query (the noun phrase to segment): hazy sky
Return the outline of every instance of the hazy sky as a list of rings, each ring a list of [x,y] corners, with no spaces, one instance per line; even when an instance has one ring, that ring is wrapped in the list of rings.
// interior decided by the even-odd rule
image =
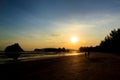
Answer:
[[[0,50],[4,50],[5,47],[11,44],[15,43],[19,43],[24,50],[34,50],[34,48],[55,47],[61,47],[78,49],[81,46],[94,46],[99,44],[101,40],[103,40],[106,35],[112,30],[120,27],[120,0],[0,0]],[[79,41],[75,44],[70,42],[70,37],[72,36],[77,36]]]

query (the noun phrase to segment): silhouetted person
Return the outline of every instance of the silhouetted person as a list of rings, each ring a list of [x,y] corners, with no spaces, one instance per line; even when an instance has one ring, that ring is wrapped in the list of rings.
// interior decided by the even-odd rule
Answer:
[[[88,54],[88,58],[90,56],[90,52],[88,50],[87,54],[88,52],[87,56]]]
[[[85,57],[89,57],[90,56],[90,52],[88,51],[86,52],[85,53]]]
[[[85,56],[86,58],[87,54],[85,51]]]

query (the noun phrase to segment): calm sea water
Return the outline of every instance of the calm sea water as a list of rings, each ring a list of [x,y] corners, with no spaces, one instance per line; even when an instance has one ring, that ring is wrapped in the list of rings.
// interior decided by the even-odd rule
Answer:
[[[41,59],[45,59],[58,57],[65,56],[69,56],[80,55],[84,53],[73,52],[69,53],[42,53],[44,52],[39,53],[27,52],[26,52],[22,54],[21,55],[18,59],[18,61],[28,61]],[[2,53],[0,56],[0,64],[2,64],[14,62],[12,58],[6,58]]]

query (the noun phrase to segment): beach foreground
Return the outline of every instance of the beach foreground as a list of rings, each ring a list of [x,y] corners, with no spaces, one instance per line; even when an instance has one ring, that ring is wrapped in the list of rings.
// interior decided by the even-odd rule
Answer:
[[[92,53],[91,51],[91,55],[88,57],[83,56],[85,55],[78,55],[64,56],[53,58],[41,60],[30,61],[20,62],[16,62],[8,64],[0,64],[0,78],[3,80],[7,80],[7,79],[11,80],[15,79],[16,80],[120,80],[120,56],[111,54],[103,53]]]

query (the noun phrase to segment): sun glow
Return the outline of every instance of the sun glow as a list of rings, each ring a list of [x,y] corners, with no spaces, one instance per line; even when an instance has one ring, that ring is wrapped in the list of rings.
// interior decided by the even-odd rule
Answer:
[[[76,36],[72,36],[74,37],[70,37],[72,38],[70,39],[72,43],[77,43],[78,42],[78,38]]]

